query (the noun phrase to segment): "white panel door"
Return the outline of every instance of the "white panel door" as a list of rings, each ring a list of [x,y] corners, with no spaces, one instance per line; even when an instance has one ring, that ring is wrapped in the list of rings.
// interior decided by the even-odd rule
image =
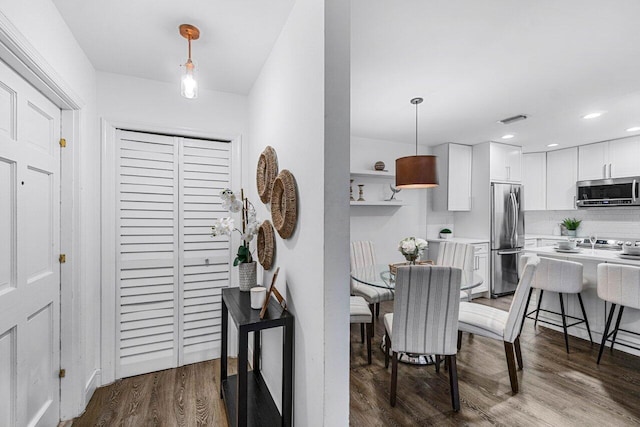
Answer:
[[[609,178],[640,176],[640,137],[632,137],[609,142]]]
[[[59,420],[59,380],[58,375],[60,359],[59,321],[60,270],[57,258],[59,254],[59,220],[60,110],[0,61],[0,426],[56,426]]]
[[[230,165],[230,143],[118,130],[117,139],[119,146],[117,221],[118,234],[116,316],[119,321],[116,340],[116,377],[121,378],[218,357],[220,344],[221,288],[229,286],[229,238],[211,238],[211,225],[214,218],[229,214],[222,210],[218,195],[222,189],[229,187]]]
[[[595,180],[608,178],[608,145],[607,141],[602,143],[591,144],[579,146],[579,165],[578,169],[579,175],[579,180]]]

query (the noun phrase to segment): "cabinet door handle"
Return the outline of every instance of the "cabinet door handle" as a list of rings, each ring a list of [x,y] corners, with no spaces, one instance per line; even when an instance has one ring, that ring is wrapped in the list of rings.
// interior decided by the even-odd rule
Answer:
[[[612,165],[613,164],[609,163],[609,178],[612,178]]]
[[[574,208],[577,208],[577,197],[575,194],[573,197],[574,201],[573,199]]]
[[[510,167],[508,166],[506,167],[507,171],[507,180],[510,180]]]
[[[606,170],[607,166],[606,164],[603,164],[603,170],[602,175],[603,179],[606,179],[607,178],[607,174]]]

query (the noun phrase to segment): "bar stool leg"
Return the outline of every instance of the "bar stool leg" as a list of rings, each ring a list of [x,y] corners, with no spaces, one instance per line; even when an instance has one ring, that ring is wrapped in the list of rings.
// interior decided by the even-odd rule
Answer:
[[[616,304],[612,304],[603,334],[602,340],[599,351],[597,362],[597,364],[600,364],[600,362],[603,352],[607,338],[611,322],[613,317]],[[605,310],[606,308],[606,302],[605,304]]]
[[[373,318],[372,318],[370,323],[366,323],[367,334],[366,332],[367,339],[366,337],[367,345],[367,358],[369,366],[372,362],[371,342],[373,325]]]
[[[539,314],[541,303],[542,298],[543,294],[543,290],[541,289],[539,294],[538,297],[536,313],[535,318],[534,327],[537,327],[538,316]]]
[[[565,312],[564,310],[563,295],[562,293],[559,293],[560,306],[561,310],[562,321],[564,334],[565,344],[567,353],[569,353],[569,347],[567,330]]]
[[[577,294],[585,323],[591,343],[593,344],[592,336],[591,333],[587,317],[583,303],[580,292]]]
[[[624,308],[625,307],[621,305],[619,309],[619,312],[616,323],[612,339],[612,343],[610,349],[612,353],[612,351],[614,346],[618,331]]]
[[[533,292],[533,288],[530,288],[526,304],[525,303],[525,307],[521,324],[520,332],[524,326],[525,320],[527,316],[527,312],[531,297]]]

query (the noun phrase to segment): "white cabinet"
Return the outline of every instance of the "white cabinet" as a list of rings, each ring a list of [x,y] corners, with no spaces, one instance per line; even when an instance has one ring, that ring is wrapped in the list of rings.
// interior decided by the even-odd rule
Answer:
[[[575,201],[576,193],[576,183],[578,176],[578,151],[576,147],[571,148],[547,152],[547,204],[546,208],[549,210],[571,210],[576,209]]]
[[[522,182],[524,190],[524,211],[541,210],[546,210],[546,189],[547,175],[546,152],[540,153],[531,153],[523,154],[523,167]]]
[[[487,242],[482,244],[474,244],[474,271],[484,278],[483,284],[472,290],[472,295],[475,294],[486,292],[489,290],[489,255],[488,246]]]
[[[522,148],[518,146],[491,142],[490,147],[490,178],[492,182],[521,182],[522,176]]]
[[[434,153],[438,158],[438,168],[439,186],[433,189],[432,196],[433,210],[440,211],[469,211],[471,208],[471,179],[472,147],[465,145],[449,143],[438,146],[434,148]]]
[[[611,141],[585,145],[579,147],[579,180],[588,180],[614,178],[636,176],[640,175],[640,162],[637,161],[640,157],[640,138],[635,137]]]

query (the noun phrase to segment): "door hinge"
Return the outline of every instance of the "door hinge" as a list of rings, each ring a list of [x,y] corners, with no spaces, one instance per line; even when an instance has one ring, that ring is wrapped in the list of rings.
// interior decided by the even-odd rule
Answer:
[[[66,263],[66,254],[60,254],[59,259],[59,261],[62,265],[62,263]]]
[[[60,369],[59,372],[59,378],[64,378],[66,375],[66,369]]]
[[[61,138],[59,142],[60,146],[60,147],[65,148],[66,146],[66,139],[62,138]]]

